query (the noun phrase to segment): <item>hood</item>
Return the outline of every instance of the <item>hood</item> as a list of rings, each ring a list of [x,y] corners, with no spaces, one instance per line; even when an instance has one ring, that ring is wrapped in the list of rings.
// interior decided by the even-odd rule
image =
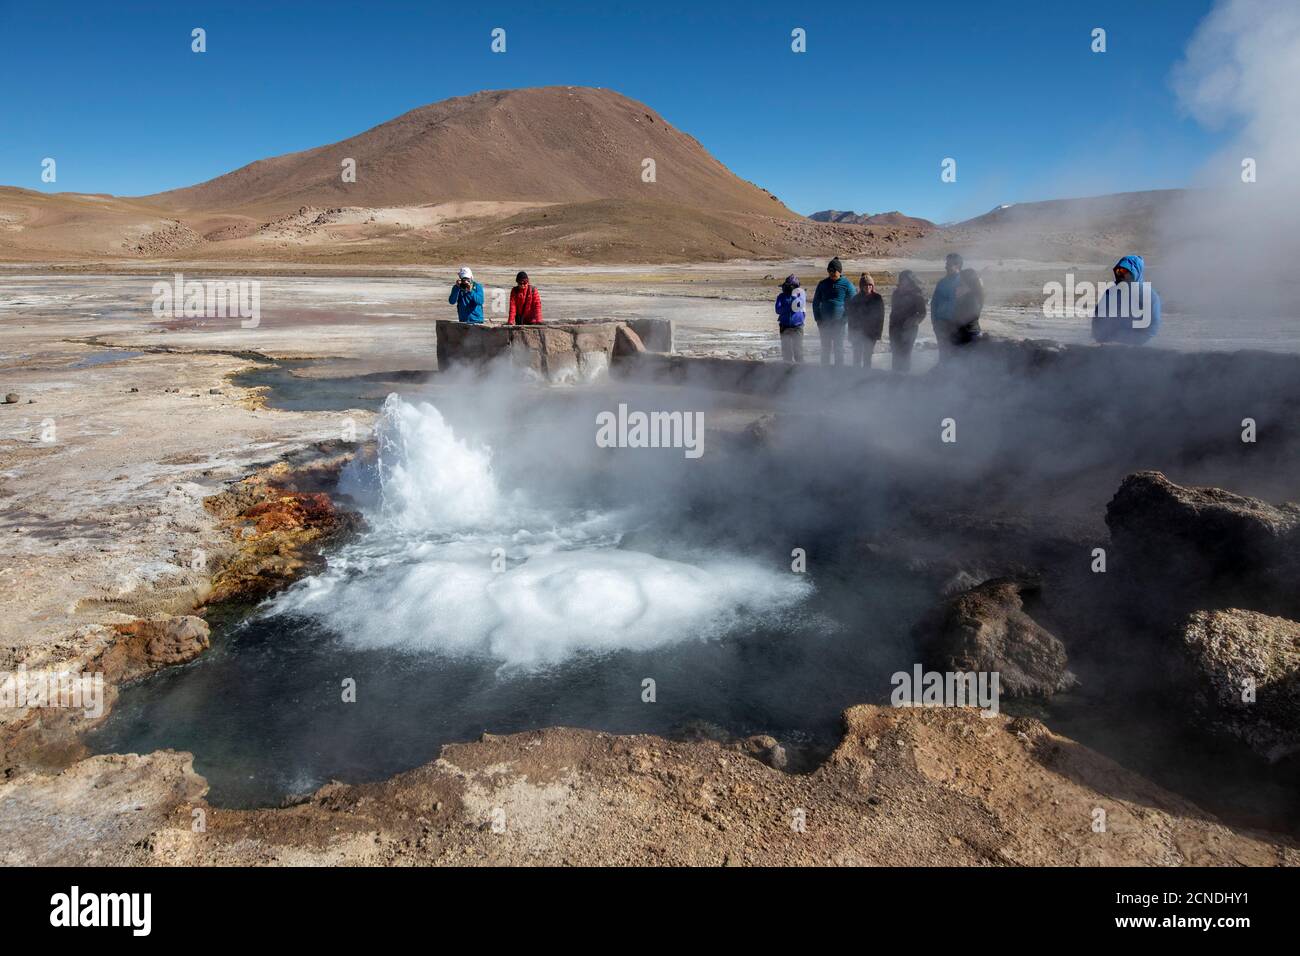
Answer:
[[[1126,255],[1116,262],[1115,267],[1121,267],[1126,269],[1132,274],[1134,282],[1142,283],[1144,270],[1144,261],[1142,256],[1136,255]]]

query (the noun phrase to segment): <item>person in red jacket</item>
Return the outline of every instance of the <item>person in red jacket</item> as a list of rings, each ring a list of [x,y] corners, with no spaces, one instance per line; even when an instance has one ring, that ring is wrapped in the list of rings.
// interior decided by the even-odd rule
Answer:
[[[536,287],[532,285],[526,272],[520,271],[516,277],[516,286],[511,290],[509,303],[508,324],[541,324],[543,320],[540,296]]]

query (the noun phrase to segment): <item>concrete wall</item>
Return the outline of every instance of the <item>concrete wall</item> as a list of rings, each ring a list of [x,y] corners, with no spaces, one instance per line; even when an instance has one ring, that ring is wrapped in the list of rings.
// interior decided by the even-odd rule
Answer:
[[[560,383],[590,381],[604,375],[615,358],[645,352],[671,352],[673,345],[673,329],[671,320],[638,319],[629,321],[591,321],[534,325],[471,324],[439,319],[435,324],[438,366],[444,370],[458,364],[481,365],[498,358],[508,359],[514,367],[530,369],[548,381]]]

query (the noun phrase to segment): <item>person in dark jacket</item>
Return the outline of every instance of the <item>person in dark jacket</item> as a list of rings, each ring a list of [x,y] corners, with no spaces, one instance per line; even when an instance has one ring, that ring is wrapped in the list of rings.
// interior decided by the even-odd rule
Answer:
[[[775,307],[778,318],[780,343],[783,361],[796,364],[803,362],[803,338],[806,313],[806,293],[800,286],[800,280],[794,274],[787,276],[776,298]]]
[[[1161,304],[1159,296],[1149,283],[1143,281],[1145,266],[1143,256],[1127,255],[1120,259],[1113,268],[1116,283],[1099,297],[1092,323],[1092,335],[1098,343],[1114,342],[1136,345],[1145,344],[1157,334],[1161,324]]]
[[[448,303],[456,305],[459,321],[463,323],[482,324],[484,320],[482,307],[484,299],[483,287],[473,279],[472,271],[467,266],[459,269],[457,282],[452,286]]]
[[[981,336],[979,321],[984,302],[984,291],[981,279],[975,269],[963,269],[959,274],[957,290],[949,324],[952,345],[958,347],[969,345]]]
[[[932,325],[941,357],[950,350],[952,339],[951,323],[953,307],[955,303],[959,274],[964,264],[961,256],[955,253],[949,253],[945,260],[945,274],[936,285],[930,301],[930,310]]]
[[[876,291],[873,277],[866,273],[861,273],[858,285],[859,290],[846,307],[848,337],[852,347],[852,364],[857,367],[870,367],[875,346],[883,334],[884,316],[884,299]]]
[[[843,349],[846,326],[845,307],[855,293],[854,285],[842,275],[843,268],[840,259],[834,258],[827,265],[828,276],[817,285],[813,300],[813,313],[818,329],[821,346],[821,364],[842,365],[844,361]]]
[[[516,277],[516,286],[511,289],[507,324],[541,324],[543,320],[540,296],[536,287],[532,285],[526,272],[520,271]]]
[[[910,371],[911,355],[920,324],[926,315],[926,301],[920,284],[913,270],[904,270],[899,273],[897,284],[891,298],[889,325],[889,340],[891,352],[891,368],[896,371]]]

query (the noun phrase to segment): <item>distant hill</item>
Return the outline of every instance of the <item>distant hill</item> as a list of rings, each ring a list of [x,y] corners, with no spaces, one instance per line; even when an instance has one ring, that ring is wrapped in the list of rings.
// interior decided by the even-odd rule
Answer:
[[[977,217],[940,228],[922,237],[912,249],[928,256],[950,248],[987,258],[1029,258],[1041,260],[1109,260],[1127,252],[1151,250],[1159,244],[1159,224],[1189,198],[1188,190],[1170,189],[1001,205]]]
[[[887,226],[902,226],[919,229],[934,228],[935,224],[923,218],[907,216],[898,211],[873,214],[858,214],[851,211],[825,210],[810,214],[807,218],[819,222],[872,226],[878,225]]]
[[[703,208],[790,218],[796,216],[772,194],[737,177],[690,136],[676,129],[649,107],[611,90],[577,87],[548,87],[480,92],[423,106],[338,143],[260,160],[203,183],[142,198],[178,212],[257,208],[259,213],[286,212],[305,206],[407,206],[455,201],[559,203],[614,199],[669,202]],[[356,182],[343,182],[340,165],[346,158],[356,162]],[[654,161],[654,182],[643,181],[643,161]]]

